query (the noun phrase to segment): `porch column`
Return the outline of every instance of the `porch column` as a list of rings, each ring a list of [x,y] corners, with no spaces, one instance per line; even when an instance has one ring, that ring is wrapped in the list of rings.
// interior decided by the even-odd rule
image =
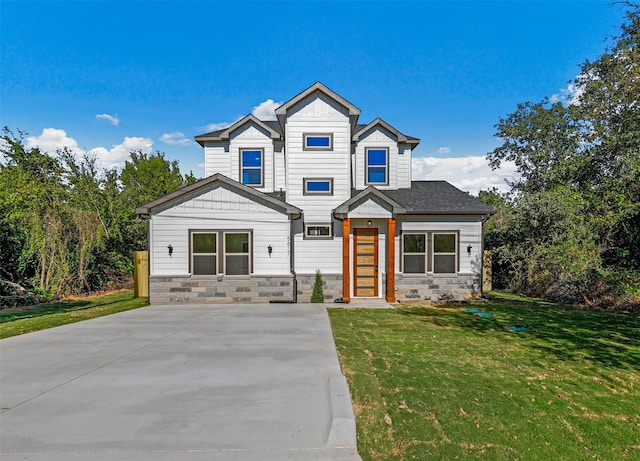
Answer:
[[[395,218],[388,218],[387,247],[387,258],[386,281],[386,301],[391,303],[395,302],[395,229],[396,225]]]
[[[343,241],[343,265],[342,273],[343,279],[343,300],[350,301],[350,218],[343,218],[343,236],[342,234]]]

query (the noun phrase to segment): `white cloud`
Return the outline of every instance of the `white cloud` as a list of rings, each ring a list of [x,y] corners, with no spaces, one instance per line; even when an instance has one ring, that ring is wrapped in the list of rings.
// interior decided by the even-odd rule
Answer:
[[[39,136],[35,136],[27,137],[26,142],[26,148],[38,148],[42,151],[50,154],[51,155],[55,155],[58,149],[68,148],[75,156],[80,156],[85,152],[79,148],[76,140],[68,136],[65,130],[53,128],[45,128]]]
[[[120,122],[119,118],[115,115],[112,115],[104,113],[102,114],[98,114],[94,117],[97,119],[101,119],[106,120],[114,126],[118,126]]]
[[[150,138],[136,137],[125,137],[122,143],[115,145],[110,149],[103,147],[97,147],[90,149],[87,153],[95,156],[100,167],[109,168],[120,168],[124,166],[125,161],[129,159],[131,150],[140,151],[148,154],[152,151],[153,142]],[[85,150],[78,147],[77,141],[73,138],[68,136],[65,130],[53,128],[45,128],[39,136],[34,136],[26,138],[26,148],[33,148],[37,147],[51,155],[55,155],[57,151],[66,147],[72,153],[79,158],[85,154]]]
[[[190,145],[194,142],[185,137],[184,133],[175,131],[177,132],[167,133],[163,134],[160,138],[160,141],[170,145],[177,145],[186,146]]]
[[[552,103],[560,102],[566,105],[580,105],[585,91],[585,80],[591,77],[587,74],[579,74],[576,78],[577,83],[568,83],[567,87],[563,89],[560,89],[560,94],[555,94],[551,96],[550,101]]]
[[[275,113],[275,109],[280,106],[283,102],[276,102],[272,99],[268,99],[262,102],[258,105],[253,108],[252,114],[256,117],[261,120],[276,120],[277,118]]]
[[[153,142],[150,138],[136,137],[125,137],[123,142],[121,144],[115,145],[110,149],[107,149],[103,147],[97,147],[90,150],[89,154],[95,155],[100,165],[105,168],[120,168],[124,166],[125,161],[129,159],[131,151],[141,151],[148,154],[152,151]]]
[[[503,162],[500,168],[494,171],[489,167],[488,162],[484,156],[470,156],[466,157],[435,157],[413,158],[412,163],[413,180],[445,180],[462,190],[475,195],[480,191],[495,187],[499,190],[505,192],[510,189],[505,180],[513,181],[517,176],[515,163],[511,162]]]
[[[446,155],[450,154],[451,150],[451,148],[449,147],[439,147],[435,153],[435,155]]]
[[[221,130],[230,126],[235,122],[231,123],[225,122],[219,122],[215,123],[211,123],[207,125],[203,128],[203,131],[207,133],[215,131]]]
[[[268,99],[253,107],[252,114],[260,120],[276,120],[275,109],[280,106],[283,102],[276,102],[272,99]],[[207,133],[224,129],[232,125],[244,117],[244,115],[236,118],[233,122],[216,122],[208,124],[202,128],[203,132]]]

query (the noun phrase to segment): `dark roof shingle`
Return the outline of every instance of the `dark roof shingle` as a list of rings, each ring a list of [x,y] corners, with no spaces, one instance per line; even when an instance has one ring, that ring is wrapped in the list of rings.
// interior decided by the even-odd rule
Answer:
[[[386,195],[405,207],[407,214],[476,214],[481,215],[494,214],[495,210],[482,202],[445,181],[412,181],[410,189],[390,190],[381,191]]]

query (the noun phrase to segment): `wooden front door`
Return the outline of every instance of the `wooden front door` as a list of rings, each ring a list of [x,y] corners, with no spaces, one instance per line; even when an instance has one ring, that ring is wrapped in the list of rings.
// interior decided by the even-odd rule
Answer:
[[[354,233],[354,295],[369,297],[378,296],[378,229],[368,228],[355,228]]]

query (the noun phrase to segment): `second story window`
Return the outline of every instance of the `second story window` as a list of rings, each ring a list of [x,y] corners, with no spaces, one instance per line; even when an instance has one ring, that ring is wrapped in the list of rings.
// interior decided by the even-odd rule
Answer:
[[[383,148],[370,148],[366,150],[366,183],[376,185],[376,184],[383,185],[388,184],[388,150]]]
[[[304,178],[303,182],[304,184],[304,195],[333,195],[333,180],[330,178]]]
[[[303,136],[304,142],[303,146],[304,150],[322,150],[329,151],[333,150],[333,135],[324,133],[322,134],[304,134]]]
[[[241,175],[241,181],[243,184],[255,187],[263,187],[264,158],[262,149],[240,149]]]

